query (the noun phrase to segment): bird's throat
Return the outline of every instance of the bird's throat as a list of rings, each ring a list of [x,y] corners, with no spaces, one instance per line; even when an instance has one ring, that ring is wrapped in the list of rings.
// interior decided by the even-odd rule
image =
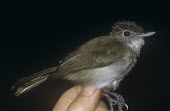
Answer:
[[[137,55],[138,56],[139,56],[141,47],[144,45],[144,40],[142,39],[135,39],[137,40],[132,40],[131,42],[127,44]]]

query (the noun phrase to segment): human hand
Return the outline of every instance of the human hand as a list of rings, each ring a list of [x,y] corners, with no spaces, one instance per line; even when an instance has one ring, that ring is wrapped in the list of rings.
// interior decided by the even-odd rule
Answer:
[[[87,87],[83,88],[82,86],[78,85],[66,91],[60,98],[56,104],[52,111],[108,111],[106,105],[100,100],[101,94],[101,90],[93,89],[95,88]]]

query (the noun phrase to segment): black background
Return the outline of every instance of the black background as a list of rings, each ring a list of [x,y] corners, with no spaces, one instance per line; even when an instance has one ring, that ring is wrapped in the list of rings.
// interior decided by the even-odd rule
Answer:
[[[169,81],[169,55],[169,42],[170,16],[168,2],[152,0],[148,1],[119,1],[121,0],[113,1],[91,1],[86,0],[86,1],[14,1],[4,1],[0,3],[0,57],[1,61],[0,84],[1,88],[0,92],[2,105],[1,110],[4,111],[10,110],[11,111],[50,111],[56,102],[58,97],[66,88],[71,86],[70,84],[66,84],[67,82],[59,80],[52,80],[51,82],[45,83],[39,87],[25,94],[20,97],[16,98],[10,88],[17,80],[23,77],[52,66],[57,65],[58,61],[72,51],[78,46],[90,39],[102,35],[106,35],[110,33],[113,23],[117,21],[127,20],[134,21],[143,27],[145,31],[156,31],[155,35],[149,38],[146,38],[146,43],[141,52],[141,56],[135,67],[130,73],[122,82],[117,92],[123,95],[129,107],[129,111],[159,111],[168,110],[170,93]]]

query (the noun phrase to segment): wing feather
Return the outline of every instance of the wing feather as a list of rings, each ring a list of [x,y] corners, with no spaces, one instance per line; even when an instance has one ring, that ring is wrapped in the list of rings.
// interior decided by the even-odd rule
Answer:
[[[73,73],[84,70],[86,69],[103,67],[113,63],[114,62],[120,60],[121,57],[124,56],[125,51],[126,51],[124,46],[119,42],[112,38],[104,37],[100,37],[93,39],[86,43],[75,51],[71,53],[61,62],[59,67],[58,68],[57,73],[50,75],[49,78],[52,77],[56,77]],[[115,54],[116,53],[118,54]]]

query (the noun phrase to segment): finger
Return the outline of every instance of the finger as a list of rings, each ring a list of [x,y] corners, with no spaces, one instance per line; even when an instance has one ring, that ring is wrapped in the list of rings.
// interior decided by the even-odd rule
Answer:
[[[96,108],[98,104],[100,99],[101,91],[99,90],[95,90],[93,89],[91,93],[90,90],[91,89],[83,89],[83,92],[78,95],[76,99],[75,97],[75,100],[72,102],[67,111],[95,111]]]
[[[78,95],[80,92],[82,88],[82,86],[78,85],[66,91],[60,98],[54,107],[52,111],[66,111],[68,107],[74,100]]]
[[[100,101],[95,111],[109,111],[106,105],[103,101]]]

